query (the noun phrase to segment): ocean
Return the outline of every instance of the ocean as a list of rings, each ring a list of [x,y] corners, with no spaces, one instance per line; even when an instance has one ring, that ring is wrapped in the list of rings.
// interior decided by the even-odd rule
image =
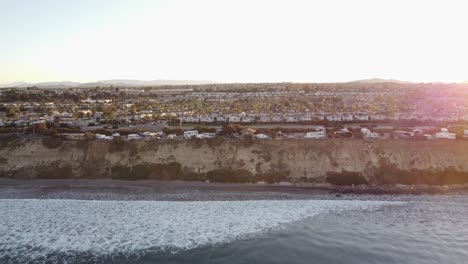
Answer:
[[[465,263],[468,258],[468,195],[463,193],[440,195],[344,195],[338,197],[333,194],[276,188],[253,189],[246,192],[242,186],[201,189],[172,186],[157,193],[149,186],[110,186],[98,188],[88,186],[0,186],[0,263]]]

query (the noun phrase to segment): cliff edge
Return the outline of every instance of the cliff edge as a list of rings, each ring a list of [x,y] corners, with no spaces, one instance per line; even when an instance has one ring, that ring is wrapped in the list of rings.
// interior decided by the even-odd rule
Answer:
[[[259,141],[249,142],[219,138],[206,141],[199,140],[175,141],[65,141],[45,138],[32,140],[12,140],[2,143],[0,150],[0,177],[24,179],[51,178],[107,178],[132,180],[143,179],[212,181],[223,182],[254,182],[263,181],[272,183],[281,181],[319,183],[330,183],[338,185],[357,184],[424,184],[439,185],[468,183],[468,141],[427,141],[381,140],[370,141],[356,140],[333,140],[315,141],[305,140]]]

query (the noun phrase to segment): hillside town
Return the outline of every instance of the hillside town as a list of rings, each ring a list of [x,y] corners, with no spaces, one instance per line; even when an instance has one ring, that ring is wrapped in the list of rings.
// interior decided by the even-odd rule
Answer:
[[[45,130],[53,129],[63,133],[53,132],[68,138],[83,137],[85,133],[93,133],[96,140],[109,140],[122,134],[133,140],[149,138],[170,139],[211,138],[224,133],[231,127],[229,136],[238,137],[251,134],[255,139],[266,139],[301,138],[310,139],[341,138],[382,138],[454,139],[468,137],[468,84],[422,84],[385,82],[381,83],[352,82],[331,84],[304,84],[296,83],[183,85],[152,87],[117,87],[73,88],[53,88],[33,87],[0,89],[0,132],[5,133],[16,133],[24,135],[39,134]]]

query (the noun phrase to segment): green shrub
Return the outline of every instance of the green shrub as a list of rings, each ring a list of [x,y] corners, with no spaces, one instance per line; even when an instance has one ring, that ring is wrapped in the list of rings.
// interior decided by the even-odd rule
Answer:
[[[205,175],[200,173],[192,172],[188,172],[183,174],[181,180],[188,181],[204,181],[205,179]]]
[[[137,180],[132,178],[131,167],[119,165],[116,165],[111,168],[111,175],[112,179],[127,180]]]
[[[234,183],[247,183],[252,181],[253,175],[249,171],[242,169],[234,169],[224,168],[222,169],[217,169],[207,172],[206,176],[209,181],[211,182]]]
[[[193,147],[198,148],[202,147],[204,142],[203,141],[203,140],[194,136],[193,135],[190,139],[190,141]]]
[[[48,164],[43,164],[36,166],[37,178],[42,179],[53,179],[72,178],[73,176],[73,170],[71,165],[67,163],[62,163],[59,161],[55,161]]]
[[[214,133],[216,132],[216,128],[203,126],[196,126],[193,129],[193,130],[197,130],[199,134],[200,133]]]
[[[76,141],[75,146],[76,148],[80,149],[85,150],[87,149],[89,144],[89,140],[87,140],[86,138],[81,140]]]
[[[173,162],[166,164],[157,164],[145,163],[132,166],[118,165],[111,167],[111,176],[113,179],[126,180],[143,180],[147,179],[170,180],[178,180],[176,179],[184,180],[185,176],[182,172],[182,166],[177,162]],[[193,175],[187,175],[188,178],[196,176]]]
[[[262,180],[266,182],[271,184],[274,183],[278,183],[287,179],[285,175],[283,173],[277,172],[268,172],[266,173],[265,173],[257,175],[258,180]]]
[[[48,148],[51,149],[55,149],[59,147],[63,144],[63,142],[62,138],[54,136],[49,137],[47,136],[42,139],[42,141],[43,145]]]
[[[361,173],[357,172],[351,172],[344,170],[340,171],[342,172],[329,172],[327,173],[326,182],[335,185],[343,186],[344,185],[357,185],[368,184],[367,180],[366,179]]]
[[[226,141],[223,137],[219,136],[216,136],[212,138],[206,140],[207,144],[212,147],[218,147],[224,144]]]
[[[126,141],[120,137],[114,137],[110,143],[109,148],[109,152],[112,153],[117,152],[128,151],[130,156],[132,157],[137,155],[138,153],[138,147],[135,143],[130,141]]]
[[[151,176],[153,179],[166,180],[170,180],[183,179],[182,166],[180,163],[176,162],[171,162],[167,164],[154,164],[153,170]]]
[[[244,146],[247,147],[252,146],[254,143],[253,135],[249,134],[245,134],[247,135],[244,135],[243,140],[243,142],[242,140]]]
[[[463,184],[468,183],[468,172],[459,171],[452,167],[441,169],[423,169],[401,170],[395,165],[387,162],[381,161],[380,165],[375,174],[377,183],[382,184],[398,184],[411,185],[416,184],[439,185],[444,185]]]

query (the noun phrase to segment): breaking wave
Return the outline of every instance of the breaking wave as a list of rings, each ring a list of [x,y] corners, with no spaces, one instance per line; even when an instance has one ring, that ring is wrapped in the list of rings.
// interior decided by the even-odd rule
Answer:
[[[199,247],[231,242],[237,239],[249,238],[264,232],[284,227],[285,224],[297,221],[322,213],[346,210],[365,210],[374,209],[391,202],[327,200],[267,200],[245,201],[200,201],[186,202],[164,201],[95,201],[73,200],[48,200],[8,199],[0,201],[0,262],[24,262],[35,260],[61,261],[57,259],[84,254],[89,258],[107,256],[141,256],[148,253],[162,251],[174,253]]]

